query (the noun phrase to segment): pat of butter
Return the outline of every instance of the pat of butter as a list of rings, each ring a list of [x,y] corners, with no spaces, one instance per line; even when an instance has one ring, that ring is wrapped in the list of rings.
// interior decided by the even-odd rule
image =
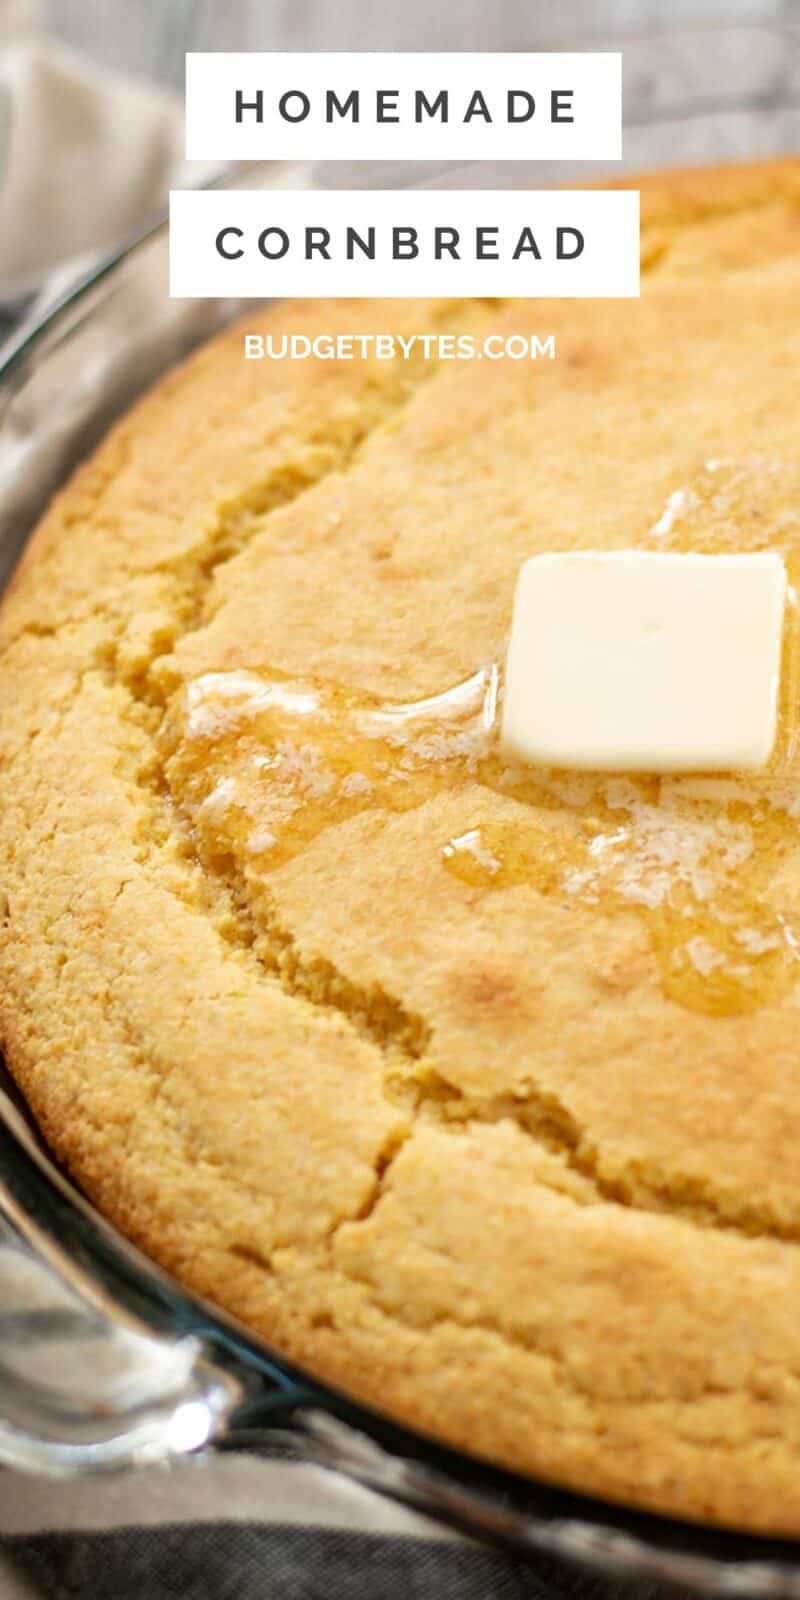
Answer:
[[[768,761],[775,741],[786,575],[782,559],[774,553],[718,555],[627,552],[535,555],[519,571],[507,664],[501,732],[503,754],[523,763],[605,771],[680,772],[762,768]]]

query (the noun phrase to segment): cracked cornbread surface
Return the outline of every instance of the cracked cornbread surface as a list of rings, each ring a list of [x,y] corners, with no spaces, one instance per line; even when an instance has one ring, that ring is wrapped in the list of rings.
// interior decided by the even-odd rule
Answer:
[[[5,930],[0,956],[2,1034],[9,1062],[52,1145],[102,1211],[152,1256],[310,1370],[414,1426],[496,1462],[617,1499],[732,1525],[800,1534],[800,1055],[794,933],[800,929],[794,640],[788,630],[781,746],[769,773],[745,779],[617,780],[505,771],[482,717],[522,560],[539,550],[592,548],[780,549],[795,576],[800,555],[800,447],[798,443],[800,162],[655,177],[642,183],[644,287],[640,303],[303,303],[251,314],[250,332],[555,332],[557,360],[481,364],[385,361],[245,363],[240,329],[199,352],[124,419],[47,512],[0,613],[0,843]]]

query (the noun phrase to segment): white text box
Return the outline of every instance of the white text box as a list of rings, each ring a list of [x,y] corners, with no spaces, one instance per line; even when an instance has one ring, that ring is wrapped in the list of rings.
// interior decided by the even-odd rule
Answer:
[[[553,160],[618,160],[621,155],[622,98],[620,53],[188,53],[186,60],[186,153],[190,160]]]
[[[373,296],[634,297],[639,293],[639,196],[637,191],[232,191],[174,191],[170,208],[170,292],[175,297],[369,297]]]

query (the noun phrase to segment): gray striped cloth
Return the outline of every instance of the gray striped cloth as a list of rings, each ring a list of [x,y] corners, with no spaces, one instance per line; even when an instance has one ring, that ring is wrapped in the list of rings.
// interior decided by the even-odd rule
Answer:
[[[276,1450],[275,1454],[209,1453],[171,1466],[76,1482],[51,1482],[0,1472],[0,1600],[206,1600],[623,1600],[656,1600],[654,1587],[622,1588],[619,1583],[588,1578],[542,1558],[533,1564],[476,1544],[321,1467]]]

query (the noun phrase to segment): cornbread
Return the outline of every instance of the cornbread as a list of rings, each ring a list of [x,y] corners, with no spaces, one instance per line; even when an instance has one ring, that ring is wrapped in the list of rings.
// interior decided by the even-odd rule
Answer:
[[[121,422],[46,513],[0,613],[0,836],[5,934],[0,951],[1,1030],[9,1062],[51,1144],[101,1210],[153,1257],[309,1370],[397,1418],[486,1459],[621,1501],[752,1529],[800,1535],[800,970],[800,690],[796,623],[786,625],[778,740],[766,772],[662,778],[513,769],[498,755],[495,713],[519,565],[537,551],[634,548],[705,553],[775,550],[800,578],[800,262],[800,161],[656,177],[643,183],[642,301],[548,304],[342,302],[284,305],[247,317],[251,332],[555,332],[555,361],[313,361],[247,364],[236,328],[172,374]]]

